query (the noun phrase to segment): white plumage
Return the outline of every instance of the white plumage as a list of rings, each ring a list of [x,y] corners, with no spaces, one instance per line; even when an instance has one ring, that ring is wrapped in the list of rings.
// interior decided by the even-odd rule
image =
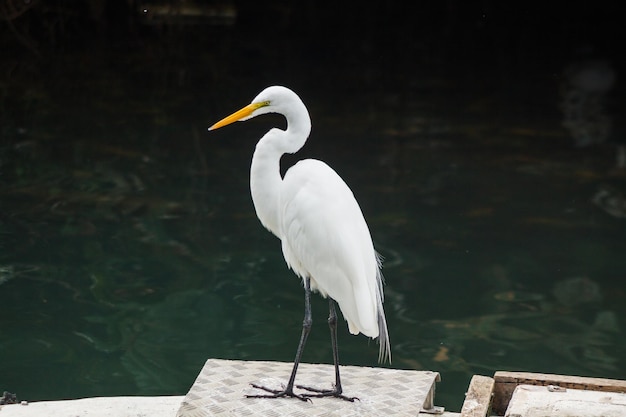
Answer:
[[[309,276],[311,280],[311,288],[320,292],[324,297],[329,296],[337,302],[352,334],[362,333],[373,338],[380,336],[379,315],[383,319],[381,299],[379,267],[370,234],[360,209],[351,191],[334,170],[321,161],[308,159],[297,163],[286,174],[281,188],[280,205],[282,212],[279,237],[282,242],[283,254],[288,265],[302,278]],[[386,326],[382,331],[386,334]]]
[[[311,290],[317,290],[322,296],[331,298],[337,302],[352,334],[361,333],[380,340],[379,361],[392,360],[383,303],[382,276],[380,272],[380,259],[374,249],[370,233],[361,210],[351,190],[336,172],[324,162],[312,159],[302,160],[290,168],[282,179],[280,173],[280,158],[285,153],[296,153],[305,143],[312,127],[307,109],[295,93],[284,87],[274,86],[264,90],[247,106],[212,126],[210,131],[238,120],[245,120],[266,113],[281,113],[287,118],[287,130],[273,128],[259,140],[253,156],[250,174],[251,193],[257,215],[263,225],[281,240],[283,255],[289,267],[304,281],[309,277]],[[297,367],[297,359],[292,379]]]

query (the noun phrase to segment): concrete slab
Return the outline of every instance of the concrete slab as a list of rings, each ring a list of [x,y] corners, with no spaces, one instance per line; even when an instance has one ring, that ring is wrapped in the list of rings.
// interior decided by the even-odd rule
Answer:
[[[0,417],[174,417],[182,402],[184,396],[163,396],[159,397],[99,397],[58,401],[48,401],[32,402],[25,405],[20,404],[0,405]]]
[[[381,368],[341,367],[345,394],[359,397],[361,401],[351,403],[336,399],[317,399],[306,403],[292,399],[269,400],[265,399],[245,399],[245,393],[257,392],[249,384],[253,382],[278,386],[285,382],[291,370],[291,363],[230,361],[212,359],[207,362],[187,396],[142,397],[138,396],[114,397],[99,397],[68,400],[31,402],[26,405],[16,404],[0,405],[0,417],[146,417],[205,416],[224,415],[223,410],[233,409],[231,416],[244,415],[259,416],[268,415],[329,416],[408,415],[426,417],[434,415],[420,412],[424,406],[442,417],[458,417],[459,413],[447,412],[433,404],[435,383],[439,378],[438,372],[397,370]],[[334,379],[334,371],[331,365],[302,364],[296,382],[322,387],[329,387]]]
[[[291,372],[292,364],[283,362],[247,361],[234,361],[210,359],[206,363],[183,402],[177,417],[240,416],[382,416],[417,416],[424,407],[442,412],[433,405],[435,382],[439,380],[438,372],[343,366],[340,369],[345,396],[358,396],[359,401],[349,402],[334,398],[314,398],[310,403],[291,398],[270,399],[264,398],[246,398],[245,394],[262,394],[266,392],[250,387],[252,382],[279,390],[286,382]],[[334,378],[334,369],[333,365],[317,364],[300,364],[296,383],[321,388],[331,388]]]
[[[518,385],[514,392],[504,417],[522,416],[527,417],[542,417],[546,416],[557,417],[621,417],[626,416],[626,394],[620,393],[592,391],[567,388],[552,385],[548,386]]]

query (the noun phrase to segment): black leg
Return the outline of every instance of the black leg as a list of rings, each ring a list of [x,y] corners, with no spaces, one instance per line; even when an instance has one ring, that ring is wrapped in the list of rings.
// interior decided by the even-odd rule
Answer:
[[[302,331],[300,341],[298,346],[294,363],[290,377],[286,387],[282,390],[276,390],[255,384],[250,384],[256,388],[272,393],[268,395],[246,395],[247,398],[269,398],[292,397],[297,398],[303,401],[311,401],[308,397],[294,393],[293,389],[297,371],[302,355],[312,324],[312,317],[310,301],[310,296],[311,292],[310,287],[310,279],[306,278],[304,283],[305,285],[305,310]]]
[[[352,402],[359,399],[356,397],[349,397],[342,395],[342,389],[340,377],[337,338],[337,317],[334,300],[329,297],[329,314],[328,321],[331,337],[331,341],[335,373],[335,383],[333,389],[321,389],[297,385],[298,388],[316,393],[314,394],[304,394],[305,397],[328,397],[330,396],[340,398],[344,400]]]

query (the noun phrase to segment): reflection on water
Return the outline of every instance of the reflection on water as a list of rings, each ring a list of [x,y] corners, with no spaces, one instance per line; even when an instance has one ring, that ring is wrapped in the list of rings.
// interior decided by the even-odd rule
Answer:
[[[444,378],[438,391],[439,403],[458,410],[472,373],[491,375],[497,370],[522,370],[623,378],[625,368],[624,323],[625,184],[626,172],[616,164],[614,145],[575,150],[561,125],[556,90],[544,100],[525,100],[527,86],[495,92],[462,77],[425,75],[407,85],[392,79],[387,89],[355,89],[352,68],[348,63],[333,85],[317,85],[310,79],[331,64],[320,62],[299,80],[290,75],[296,64],[271,77],[227,74],[210,55],[190,54],[181,62],[175,50],[146,47],[146,60],[123,54],[111,61],[101,56],[79,56],[88,72],[70,64],[77,56],[58,63],[60,76],[47,75],[54,83],[31,84],[17,107],[4,114],[0,150],[0,353],[0,387],[29,400],[86,396],[185,393],[206,358],[293,360],[302,318],[302,287],[283,262],[279,242],[258,224],[248,192],[248,168],[256,139],[271,125],[285,123],[270,116],[230,129],[219,141],[204,134],[207,125],[278,79],[299,91],[313,116],[313,138],[298,155],[284,157],[285,166],[311,155],[327,161],[346,179],[362,205],[377,247],[385,258],[386,308],[396,368],[439,370]],[[331,363],[325,302],[315,297],[314,326],[303,360]],[[363,337],[351,337],[343,327],[339,336],[343,363],[374,366],[378,347]],[[180,67],[191,68],[182,79],[171,75]],[[223,67],[238,57],[221,54]]]

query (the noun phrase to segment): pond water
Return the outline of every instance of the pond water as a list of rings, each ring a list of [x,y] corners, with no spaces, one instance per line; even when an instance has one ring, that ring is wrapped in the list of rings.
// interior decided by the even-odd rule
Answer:
[[[281,117],[267,116],[209,133],[206,127],[249,102],[264,86],[281,83],[294,89],[309,107],[313,122],[313,135],[301,153],[283,158],[283,170],[301,158],[316,157],[332,165],[351,187],[364,212],[376,246],[385,259],[386,310],[395,368],[440,371],[437,404],[458,411],[471,375],[513,370],[623,378],[626,370],[626,339],[623,319],[626,312],[626,170],[620,158],[620,121],[616,119],[611,140],[599,146],[578,147],[560,122],[558,79],[552,71],[496,77],[425,66],[420,71],[378,58],[364,70],[349,58],[336,62],[339,53],[316,60],[301,52],[296,63],[284,57],[298,50],[292,43],[269,52],[242,36],[219,30],[221,50],[210,41],[191,43],[187,34],[170,35],[175,41],[95,52],[68,51],[4,82],[0,161],[0,387],[28,400],[75,398],[84,396],[185,394],[207,358],[292,361],[300,332],[303,298],[301,285],[284,263],[278,242],[256,219],[248,189],[249,164],[256,140],[271,127],[285,125]],[[306,362],[332,363],[326,320],[326,301],[313,297],[314,325],[304,356]],[[353,365],[376,366],[377,344],[362,336],[350,336],[342,321],[339,336],[341,362]],[[606,115],[611,118],[625,109],[613,107]]]

